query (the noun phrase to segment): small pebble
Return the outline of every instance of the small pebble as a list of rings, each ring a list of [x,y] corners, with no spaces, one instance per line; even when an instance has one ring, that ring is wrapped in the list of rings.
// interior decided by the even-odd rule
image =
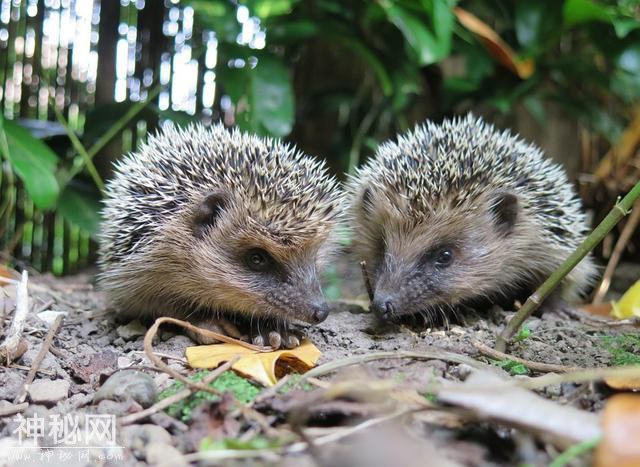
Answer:
[[[149,443],[146,447],[146,460],[149,465],[169,465],[177,467],[188,465],[180,451],[171,445],[162,443]]]
[[[63,380],[47,380],[44,379],[35,381],[29,386],[28,391],[29,397],[32,402],[39,404],[52,405],[59,401],[67,398],[69,393],[70,385],[69,381]]]
[[[94,395],[94,404],[106,399],[108,400],[123,401],[128,399],[132,399],[145,408],[154,404],[157,398],[157,390],[153,378],[145,373],[134,370],[122,370],[111,375]]]
[[[125,325],[122,325],[117,328],[117,335],[126,341],[134,340],[138,337],[142,336],[147,332],[147,328],[141,324],[139,320],[135,320]]]

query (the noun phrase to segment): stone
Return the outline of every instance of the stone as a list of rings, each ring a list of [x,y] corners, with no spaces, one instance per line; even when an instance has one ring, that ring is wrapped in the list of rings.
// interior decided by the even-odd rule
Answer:
[[[63,380],[41,380],[43,379],[34,381],[29,387],[28,390],[29,397],[31,401],[37,404],[53,405],[57,402],[67,398],[69,393],[70,385],[69,381]]]
[[[157,443],[150,443],[147,445],[145,450],[147,463],[151,465],[169,465],[177,467],[185,466],[189,465],[180,451],[171,445],[155,442]]]
[[[94,395],[94,404],[104,400],[124,401],[128,399],[132,399],[140,405],[145,408],[149,407],[154,404],[157,398],[157,389],[152,377],[142,372],[134,370],[122,370],[111,375]]]
[[[138,337],[142,336],[147,332],[147,328],[141,324],[139,320],[135,320],[125,325],[122,325],[117,328],[117,335],[126,341],[134,340]]]

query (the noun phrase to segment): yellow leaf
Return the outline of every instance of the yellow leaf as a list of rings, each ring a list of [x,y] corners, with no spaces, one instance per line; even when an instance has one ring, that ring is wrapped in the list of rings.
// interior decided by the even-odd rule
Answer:
[[[640,317],[640,279],[626,291],[619,301],[612,303],[612,315],[619,319],[625,319],[633,317]]]
[[[187,347],[186,352],[186,357],[191,367],[196,368],[214,368],[240,354],[240,359],[232,365],[232,369],[266,386],[272,386],[276,384],[277,380],[285,374],[292,371],[303,373],[315,366],[321,354],[320,350],[308,340],[304,340],[300,346],[294,349],[269,352],[261,352],[245,348],[239,345],[228,343]]]

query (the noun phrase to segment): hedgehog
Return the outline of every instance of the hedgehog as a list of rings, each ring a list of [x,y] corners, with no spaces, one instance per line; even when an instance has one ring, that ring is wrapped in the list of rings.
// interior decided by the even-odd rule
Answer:
[[[353,251],[366,265],[375,292],[371,306],[374,313],[384,320],[396,320],[409,316],[448,320],[460,311],[498,305],[505,308],[525,299],[562,263],[584,238],[588,230],[586,217],[564,170],[557,164],[545,158],[541,150],[507,131],[499,131],[481,119],[469,114],[445,121],[440,125],[427,121],[397,139],[381,144],[374,157],[368,160],[350,179],[347,186],[350,222],[354,232]],[[561,307],[569,300],[577,299],[591,283],[596,271],[592,258],[586,257],[566,278],[553,304]]]
[[[343,195],[337,180],[329,174],[324,163],[304,154],[291,145],[226,128],[218,124],[208,128],[197,124],[181,129],[171,126],[151,137],[139,149],[116,163],[114,176],[107,185],[100,238],[98,283],[110,298],[119,316],[149,318],[165,316],[187,319],[194,324],[260,345],[296,347],[302,336],[288,326],[293,323],[320,323],[327,317],[328,309],[319,281],[320,270],[334,251],[335,240],[334,229],[340,218]]]

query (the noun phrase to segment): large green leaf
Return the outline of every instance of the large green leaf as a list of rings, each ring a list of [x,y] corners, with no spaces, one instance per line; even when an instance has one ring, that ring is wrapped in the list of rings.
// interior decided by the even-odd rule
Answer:
[[[33,136],[25,129],[13,121],[4,120],[0,115],[0,132],[3,132],[2,138],[6,137],[7,147],[7,157],[16,173],[22,180],[27,191],[38,208],[47,209],[55,206],[60,190],[58,182],[55,175],[58,162],[58,157],[47,145]]]
[[[433,0],[431,11],[427,11],[433,23],[433,32],[426,25],[424,19],[391,0],[381,0],[380,4],[391,22],[400,30],[415,54],[419,64],[424,65],[435,63],[448,56],[451,48],[451,39],[454,21],[453,13],[447,0]]]
[[[516,3],[515,16],[515,28],[518,41],[531,55],[536,55],[542,53],[549,45],[552,40],[559,37],[563,18],[563,2],[558,0],[520,0]]]
[[[251,103],[253,118],[272,135],[280,137],[288,135],[292,130],[294,118],[294,99],[293,88],[288,69],[278,60],[274,57],[265,55],[261,57],[258,64],[254,70],[251,82]]]
[[[563,14],[564,26],[569,27],[583,23],[595,21],[604,22],[610,22],[611,18],[609,13],[606,7],[592,0],[565,0],[563,10]]]
[[[99,193],[93,189],[75,184],[68,184],[60,195],[58,202],[58,210],[66,220],[89,232],[94,239],[98,231],[101,218],[100,214],[101,206]]]
[[[300,0],[243,0],[239,3],[246,5],[251,13],[262,19],[274,16],[290,13],[295,5]]]
[[[240,128],[260,134],[281,137],[288,135],[292,129],[294,118],[294,98],[293,89],[289,72],[279,59],[270,54],[256,52],[259,61],[253,69],[248,65],[241,68],[218,67],[221,88],[231,99],[237,107],[237,123]]]
[[[225,41],[234,42],[240,33],[241,29],[236,17],[236,8],[229,0],[190,0],[185,3],[194,9],[196,22],[205,28],[214,31],[219,39]]]

